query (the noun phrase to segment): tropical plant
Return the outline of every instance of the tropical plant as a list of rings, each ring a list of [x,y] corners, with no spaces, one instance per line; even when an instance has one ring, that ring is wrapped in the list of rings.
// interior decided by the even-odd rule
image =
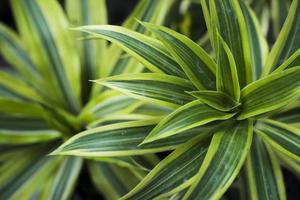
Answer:
[[[68,156],[48,156],[48,154],[64,141],[81,131],[104,124],[111,124],[121,121],[131,121],[152,118],[152,115],[161,115],[165,111],[157,110],[147,115],[143,113],[150,107],[115,91],[109,91],[102,87],[92,86],[88,80],[124,73],[141,71],[144,67],[134,59],[126,56],[122,50],[114,44],[110,45],[106,41],[93,42],[84,34],[74,35],[72,31],[68,30],[69,27],[92,24],[107,24],[106,7],[104,0],[66,0],[66,6],[67,17],[57,0],[12,0],[11,3],[16,22],[18,33],[5,25],[0,23],[0,50],[2,55],[13,68],[1,69],[0,78],[0,199],[66,199],[71,197],[82,169],[84,178],[88,172],[95,187],[108,199],[115,199],[126,193],[135,186],[158,161],[157,156],[148,154],[140,156],[122,157],[83,158]],[[136,19],[159,24],[163,23],[166,14],[173,1],[141,0],[122,26],[141,33],[145,31],[144,27],[137,23]],[[78,40],[74,38],[79,36],[84,40]]]
[[[244,1],[234,0],[200,0],[213,52],[210,56],[204,49],[187,37],[168,28],[144,22],[139,22],[152,33],[151,37],[117,26],[83,26],[75,29],[86,33],[95,38],[105,39],[119,46],[130,55],[138,60],[149,69],[146,73],[114,76],[94,81],[98,83],[138,99],[175,109],[172,113],[162,119],[127,122],[99,129],[90,129],[71,138],[52,153],[58,155],[93,156],[128,156],[176,149],[164,159],[132,190],[121,199],[219,199],[236,179],[237,186],[243,190],[242,194],[252,199],[285,199],[286,195],[280,164],[292,169],[296,174],[300,174],[300,120],[299,116],[300,74],[300,5],[299,0],[292,1],[286,20],[272,49],[268,53],[268,45],[262,33],[257,19],[254,13]]]

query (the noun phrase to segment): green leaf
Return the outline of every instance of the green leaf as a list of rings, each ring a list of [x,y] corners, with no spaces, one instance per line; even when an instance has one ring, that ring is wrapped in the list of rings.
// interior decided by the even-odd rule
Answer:
[[[82,68],[81,72],[82,90],[82,96],[85,102],[89,97],[90,92],[92,84],[87,81],[91,80],[96,79],[100,77],[100,69],[102,62],[104,58],[104,53],[106,50],[106,41],[100,41],[85,40],[77,42],[77,48],[80,55],[81,64]],[[90,1],[82,0],[68,0],[65,2],[66,6],[66,10],[71,26],[76,27],[84,25],[99,24],[107,24],[107,20],[106,5],[105,0],[88,0]],[[81,34],[82,38],[86,36],[86,34]]]
[[[46,145],[35,145],[35,147],[27,149],[21,148],[21,152],[25,150],[27,154],[23,155],[19,158],[16,154],[16,157],[11,156],[4,168],[0,170],[4,170],[6,175],[5,178],[0,181],[0,199],[29,199],[33,198],[36,193],[43,184],[44,180],[49,176],[58,165],[60,160],[58,157],[54,158],[48,157],[46,156],[50,149],[53,148],[53,143]]]
[[[210,30],[213,34],[213,38],[211,38],[212,43],[216,52],[218,48],[216,43],[217,39],[217,34],[214,29],[216,28],[228,46],[234,58],[238,73],[240,89],[252,82],[252,75],[251,60],[250,47],[248,39],[247,27],[246,26],[246,21],[238,1],[220,0],[210,0],[209,3],[211,23]]]
[[[218,63],[217,72],[217,90],[226,94],[233,98],[234,100],[238,102],[240,98],[240,89],[237,71],[235,61],[233,56],[228,46],[221,36],[221,35],[218,34],[218,38],[217,65]]]
[[[103,162],[89,161],[88,163],[88,167],[92,180],[98,191],[102,193],[106,198],[107,199],[118,199],[125,194],[131,190],[139,181],[134,172],[126,168],[119,167],[115,165],[104,163]]]
[[[85,131],[72,137],[52,153],[54,155],[60,154],[61,155],[71,155],[93,157],[101,157],[105,156],[114,157],[138,155],[149,153],[160,152],[175,149],[178,145],[187,141],[196,135],[202,134],[203,137],[209,135],[208,131],[213,127],[199,127],[183,133],[177,136],[174,136],[167,139],[157,141],[150,144],[147,144],[140,146],[139,145],[151,131],[160,119],[153,119],[151,120],[137,121],[117,123],[110,125],[102,126]]]
[[[267,59],[266,64],[264,68],[263,75],[267,75],[269,73],[273,71],[281,65],[289,57],[296,51],[300,48],[300,29],[298,28],[300,23],[300,4],[299,0],[293,0],[293,1],[288,12],[288,15],[283,26],[269,55]]]
[[[30,102],[30,101],[35,102],[44,102],[40,96],[40,95],[36,93],[36,92],[30,85],[26,84],[22,78],[16,74],[12,73],[9,71],[0,70],[0,96],[8,97],[11,99],[13,99],[21,101],[25,101]]]
[[[200,100],[195,100],[179,108],[163,119],[159,123],[151,132],[146,138],[143,142],[143,144],[152,142],[159,139],[166,138],[171,136],[193,128],[199,126],[215,121],[228,119],[236,113],[227,113],[216,110],[204,104]]]
[[[291,103],[291,104],[287,106],[279,112],[278,112],[271,116],[271,118],[276,120],[279,121],[286,123],[293,124],[295,125],[300,124],[300,101],[295,101],[297,102]]]
[[[207,153],[204,159],[203,163],[198,172],[193,183],[186,194],[183,199],[219,199],[226,191],[234,180],[238,174],[246,158],[248,152],[250,148],[252,140],[253,128],[252,121],[242,121],[229,127],[225,130],[221,130],[213,136],[212,140]]]
[[[127,114],[131,112],[139,106],[141,105],[141,103],[136,101],[136,100],[129,97],[121,94],[118,92],[110,90],[101,93],[97,96],[90,100],[82,110],[79,117],[80,121],[84,122],[88,124],[95,121],[96,120],[102,120],[108,115],[114,115]]]
[[[151,73],[141,73],[137,74],[128,74],[115,76],[95,81],[95,82],[106,86],[119,91],[135,98],[151,101],[158,104],[168,106],[174,107],[178,107],[178,105],[182,105],[194,99],[193,97],[185,93],[185,91],[190,91],[195,89],[191,83],[187,80],[172,76],[163,74]]]
[[[272,22],[273,30],[273,34],[276,38],[277,37],[285,21],[288,14],[290,5],[290,1],[274,0],[272,1],[271,2],[271,7],[270,7]]]
[[[201,90],[203,91],[197,91],[189,92],[187,93],[195,97],[201,101],[202,102],[218,110],[223,111],[230,111],[239,106],[240,104],[232,99],[231,97],[222,92],[217,91]]]
[[[118,45],[120,47],[126,52],[138,60],[147,67],[150,71],[155,72],[160,72],[181,77],[185,77],[185,76],[180,67],[172,57],[168,53],[164,46],[158,41],[149,37],[134,31],[121,27],[109,25],[101,25],[97,26],[85,26],[74,29],[88,33],[95,38],[100,38],[108,40],[113,43]]]
[[[293,159],[288,156],[285,155],[278,152],[277,153],[277,154],[284,167],[288,168],[289,170],[293,172],[297,175],[298,175],[298,178],[300,178],[299,176],[300,172],[300,162]]]
[[[54,180],[51,187],[50,191],[47,196],[48,199],[60,199],[64,200],[70,198],[74,189],[76,185],[75,185],[81,169],[82,165],[82,160],[81,158],[71,157],[66,157],[61,164],[59,168],[57,173],[53,176]]]
[[[42,79],[41,75],[31,59],[27,54],[26,50],[22,42],[21,38],[18,37],[15,32],[5,25],[1,23],[0,24],[0,50],[1,54],[12,67],[17,71],[24,77],[26,77],[26,81],[30,84],[36,89],[44,95],[46,95],[47,93],[41,89],[46,86],[45,85]],[[48,91],[48,94],[52,94],[52,91]],[[51,95],[49,95],[49,98],[51,98]]]
[[[121,199],[152,199],[157,198],[162,195],[165,196],[165,193],[175,193],[176,190],[181,190],[186,187],[190,185],[194,176],[197,172],[200,167],[203,160],[207,151],[207,144],[202,140],[197,139],[193,139],[193,140],[181,146],[157,165],[137,186]]]
[[[185,36],[165,27],[147,23],[142,23],[150,30],[160,39],[177,61],[180,65],[188,77],[198,89],[211,89],[211,90],[215,89],[215,73],[216,65],[207,53],[198,45],[190,39]]]
[[[248,37],[248,41],[250,49],[251,59],[251,63],[253,76],[253,80],[256,80],[260,78],[263,66],[268,53],[268,44],[262,32],[261,27],[256,16],[248,5],[247,5],[242,1],[240,1],[240,5],[244,16],[247,29]]]
[[[60,105],[66,108],[76,114],[80,107],[80,64],[78,56],[75,49],[74,42],[68,29],[68,24],[62,9],[57,1],[29,0],[13,0],[12,5],[18,28],[21,34],[23,41],[26,45],[34,62],[38,68],[45,82],[51,83],[51,89],[57,92],[56,98]]]
[[[142,25],[138,23],[137,19],[141,21],[145,21],[157,24],[163,24],[166,16],[174,2],[174,0],[165,1],[149,0],[140,0],[135,7],[131,13],[126,19],[122,25],[122,27],[136,31],[140,33],[145,33],[145,29]],[[114,75],[118,75],[124,73],[137,73],[142,71],[144,66],[135,59],[131,57],[125,55],[125,52],[114,43],[109,46],[109,47],[105,53],[102,64],[105,65],[100,68],[100,77],[105,77]],[[100,89],[99,85],[94,84],[93,95],[97,95]]]
[[[300,129],[299,129],[287,124],[272,120],[261,120],[256,126],[256,127],[255,131],[268,143],[274,148],[286,155],[292,158],[300,161]]]
[[[274,72],[278,72],[292,67],[299,66],[300,64],[300,47],[299,49],[295,51],[292,55],[283,62]]]
[[[270,199],[274,200],[278,199],[282,199],[282,200],[286,199],[285,194],[284,182],[281,171],[280,166],[275,155],[258,137],[253,137],[253,145],[246,161],[246,169],[249,192],[251,199],[263,199],[261,200]]]
[[[42,107],[36,104],[30,102],[17,100],[15,99],[0,97],[0,144],[20,144],[33,143],[53,140],[61,137],[61,133],[50,126],[44,118],[45,116],[45,112]]]
[[[270,111],[274,110],[286,105],[294,100],[299,96],[299,92],[300,80],[299,78],[300,74],[300,66],[292,68],[282,71],[283,72],[274,73],[252,83],[243,89],[241,93],[242,105],[242,110],[239,119],[243,119],[251,117]]]

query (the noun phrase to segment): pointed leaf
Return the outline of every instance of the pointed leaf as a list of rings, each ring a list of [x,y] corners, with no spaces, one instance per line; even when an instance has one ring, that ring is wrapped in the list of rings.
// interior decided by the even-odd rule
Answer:
[[[128,95],[138,99],[147,100],[163,105],[174,107],[178,107],[178,105],[182,105],[194,99],[193,97],[185,93],[185,91],[190,91],[194,89],[192,85],[188,80],[168,75],[152,73],[143,73],[139,74],[130,74],[120,75],[98,80],[95,82],[101,84],[124,93]]]
[[[268,143],[274,148],[292,158],[300,161],[300,129],[299,129],[287,124],[272,120],[261,120],[256,126],[256,132]]]
[[[82,68],[81,72],[82,84],[82,95],[85,101],[89,98],[90,91],[92,85],[87,81],[99,78],[101,63],[103,60],[104,53],[106,50],[106,41],[100,41],[85,40],[77,42],[77,49],[80,55],[81,64]],[[65,3],[67,13],[71,26],[77,27],[79,26],[95,24],[101,25],[102,24],[107,24],[107,20],[106,5],[105,0],[91,0],[87,1],[83,0],[67,0]],[[83,33],[81,36],[84,37],[87,35]],[[94,58],[97,57],[97,59]]]
[[[253,145],[247,159],[246,164],[247,175],[249,191],[251,199],[259,199],[266,200],[270,199],[274,200],[279,199],[283,200],[286,199],[285,194],[284,182],[281,171],[280,166],[275,155],[258,137],[254,137]]]
[[[218,33],[218,46],[217,59],[218,63],[217,70],[217,81],[216,79],[217,85],[217,90],[226,94],[233,98],[234,100],[238,102],[240,98],[240,89],[237,71],[236,66],[233,55],[232,54],[228,46],[220,35]]]
[[[66,157],[59,168],[58,172],[55,174],[54,179],[51,190],[48,194],[47,198],[52,199],[58,199],[65,200],[70,198],[76,185],[76,182],[80,172],[82,164],[82,160],[81,158],[71,157]]]
[[[89,162],[88,163],[88,167],[92,180],[98,191],[100,191],[106,198],[107,199],[118,199],[125,194],[131,190],[139,181],[134,172],[126,168],[124,168],[114,165],[101,162],[91,161]]]
[[[207,91],[203,90],[201,91],[197,91],[189,92],[187,93],[195,97],[201,101],[202,102],[218,110],[223,111],[230,111],[239,106],[240,104],[232,99],[231,97],[222,92],[214,91]]]
[[[52,83],[52,90],[58,92],[57,101],[71,112],[76,113],[80,106],[80,64],[78,56],[74,47],[74,42],[69,31],[67,30],[68,24],[62,9],[57,1],[29,0],[13,0],[12,5],[19,31],[26,44],[34,62],[38,68],[46,82]]]
[[[265,58],[267,57],[268,51],[268,44],[262,32],[260,25],[256,16],[249,6],[244,3],[243,1],[239,1],[243,14],[245,18],[245,22],[247,29],[248,37],[248,41],[250,50],[251,58],[251,63],[253,76],[253,80],[256,80],[260,78],[263,66],[265,63]]]
[[[245,18],[243,14],[240,6],[239,1],[221,0],[210,0],[209,3],[210,12],[212,25],[211,24],[211,29],[217,28],[218,31],[228,46],[234,58],[236,64],[239,81],[240,88],[242,88],[252,81],[252,74],[251,61],[250,46],[248,42],[248,36]],[[214,38],[211,38],[215,51],[217,50],[217,46],[216,42],[217,40],[217,34],[215,30],[210,31],[214,33]]]
[[[179,134],[182,132],[193,128],[199,126],[215,121],[228,119],[236,113],[227,113],[216,110],[204,104],[200,100],[195,100],[179,108],[163,119],[159,123],[151,132],[142,143],[148,143],[160,139],[169,137],[173,135]]]
[[[299,75],[300,77],[300,66],[269,75],[259,80],[254,82],[243,89],[241,93],[242,105],[242,110],[239,119],[243,119],[251,117],[270,111],[274,110],[286,105],[294,100],[299,96],[300,82]]]
[[[91,26],[85,26],[75,29],[81,31],[88,33],[95,38],[100,38],[108,40],[113,43],[118,45],[126,52],[132,56],[137,59],[149,69],[153,72],[160,72],[181,77],[185,77],[185,76],[180,67],[176,62],[167,52],[165,48],[161,43],[156,40],[134,31],[121,27],[109,25],[103,25],[95,26],[89,25]]]
[[[183,199],[219,199],[225,192],[227,190],[238,174],[246,158],[248,152],[250,148],[252,140],[252,130],[253,128],[252,121],[242,121],[233,125],[233,126],[219,132],[214,135],[202,165],[200,169],[195,178],[194,182],[188,191]]]
[[[203,136],[207,136],[209,131],[212,127],[195,128],[180,135],[141,146],[138,146],[150,132],[159,120],[151,120],[126,122],[103,126],[85,131],[74,136],[62,145],[51,154],[72,155],[94,157],[99,157],[108,156],[113,157],[137,155],[148,153],[160,152],[174,149],[174,148],[190,139],[196,135],[202,134]]]
[[[214,62],[204,50],[194,42],[185,36],[165,27],[147,23],[143,23],[146,27],[150,29],[164,44],[180,65],[188,77],[198,89],[215,89],[215,71],[216,65]]]
[[[273,71],[281,65],[289,57],[296,51],[300,48],[300,36],[299,38],[300,32],[299,26],[300,20],[300,1],[298,0],[293,0],[289,10],[288,15],[283,26],[269,55],[266,62],[263,75],[267,75],[269,73]]]
[[[153,199],[164,194],[172,191],[180,187],[184,188],[191,184],[191,180],[196,173],[199,169],[207,151],[207,144],[201,140],[194,139],[180,147],[175,151],[159,163],[137,186],[121,199]]]

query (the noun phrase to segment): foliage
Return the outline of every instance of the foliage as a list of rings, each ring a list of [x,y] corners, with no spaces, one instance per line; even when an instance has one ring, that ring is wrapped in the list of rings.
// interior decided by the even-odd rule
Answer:
[[[1,70],[0,75],[0,186],[0,199],[68,199],[72,197],[77,181],[82,170],[87,170],[94,185],[107,199],[115,199],[126,193],[137,184],[158,161],[157,156],[152,154],[144,154],[140,156],[116,157],[105,156],[99,157],[48,156],[52,151],[69,138],[84,130],[106,124],[145,119],[153,120],[166,112],[162,110],[153,111],[145,113],[149,106],[113,91],[92,84],[87,80],[103,78],[112,75],[133,72],[139,72],[143,70],[143,66],[134,59],[129,57],[116,45],[102,41],[92,42],[87,34],[74,34],[69,28],[83,25],[96,24],[107,24],[107,18],[105,0],[65,0],[66,15],[57,0],[10,0],[17,27],[19,33],[0,23],[0,50],[2,55],[13,68]],[[136,19],[158,24],[164,23],[164,19],[173,1],[141,0],[122,26],[141,33],[145,32],[144,27],[137,23]]]
[[[91,156],[119,156],[142,155],[146,152],[156,152],[176,149],[164,159],[132,190],[121,199],[220,199],[235,180],[242,191],[250,190],[241,194],[249,194],[249,199],[286,199],[284,184],[280,165],[283,164],[299,174],[300,148],[299,110],[300,80],[299,52],[300,42],[300,0],[293,0],[282,28],[270,52],[258,20],[252,9],[244,1],[216,0],[200,0],[205,19],[212,52],[208,52],[189,38],[168,28],[151,23],[139,22],[152,33],[151,37],[122,27],[106,25],[83,26],[75,29],[94,37],[107,40],[118,46],[147,67],[148,71],[141,73],[133,73],[129,75],[119,75],[101,79],[94,82],[121,92],[135,98],[158,105],[171,107],[174,111],[161,119],[127,122],[88,130],[71,138],[52,153],[58,155]]]

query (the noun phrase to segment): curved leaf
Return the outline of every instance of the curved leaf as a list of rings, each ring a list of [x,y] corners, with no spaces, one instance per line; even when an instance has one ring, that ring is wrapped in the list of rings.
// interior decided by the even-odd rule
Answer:
[[[245,17],[242,12],[239,1],[219,0],[210,0],[209,4],[211,19],[212,26],[211,27],[214,36],[211,40],[214,47],[215,51],[218,49],[216,44],[217,38],[217,34],[214,29],[216,28],[228,46],[234,58],[238,73],[240,89],[252,82],[252,75],[251,60],[250,47],[249,43]]]
[[[215,73],[216,65],[206,52],[198,45],[194,42],[185,36],[165,27],[147,23],[143,23],[146,27],[150,29],[163,43],[181,66],[183,70],[194,85],[199,89],[215,89]]]
[[[180,147],[175,151],[159,163],[137,186],[121,199],[132,199],[136,200],[141,199],[145,200],[157,198],[162,195],[170,192],[175,193],[174,189],[180,188],[181,189],[186,187],[190,184],[193,177],[197,172],[200,167],[205,155],[207,151],[207,145],[201,140],[197,139],[193,139],[192,141],[187,143]]]
[[[179,134],[182,132],[193,128],[199,126],[215,121],[228,119],[236,113],[227,113],[216,110],[204,104],[200,100],[195,100],[179,108],[163,119],[159,123],[151,132],[146,138],[143,142],[143,144],[148,143],[160,139],[169,137],[173,135]]]
[[[284,154],[292,158],[300,161],[300,129],[294,127],[290,125],[272,120],[262,120],[256,125],[255,130],[267,143],[268,143],[273,147]]]
[[[163,74],[149,73],[141,73],[139,74],[128,74],[115,76],[95,81],[95,82],[106,86],[124,93],[135,98],[152,101],[159,104],[174,107],[178,107],[178,105],[182,105],[194,99],[193,97],[185,93],[185,91],[190,91],[194,89],[192,85],[188,80],[168,75]]]
[[[114,157],[138,155],[149,153],[160,152],[175,149],[178,145],[187,141],[197,135],[201,134],[206,137],[209,133],[207,132],[213,127],[199,127],[183,133],[177,136],[174,136],[167,139],[157,141],[150,144],[139,146],[139,145],[151,131],[160,119],[128,122],[118,123],[110,125],[102,126],[79,133],[71,138],[52,153],[54,155],[60,154],[61,155],[71,155],[93,157],[101,157],[105,156]]]
[[[253,140],[253,147],[252,147],[246,162],[246,169],[248,185],[250,193],[251,199],[273,200],[279,199],[283,200],[286,199],[285,194],[284,182],[283,179],[280,167],[275,155],[273,153],[258,137],[254,137]]]
[[[164,73],[181,77],[185,77],[185,76],[180,67],[167,52],[162,44],[156,40],[146,36],[137,32],[132,31],[128,29],[116,26],[109,25],[105,25],[93,26],[84,26],[74,29],[81,31],[91,34],[95,38],[100,38],[108,40],[120,46],[123,50],[137,59],[143,64],[150,70],[154,72],[164,72]]]
[[[61,164],[58,170],[58,171],[53,178],[54,178],[53,182],[51,186],[52,186],[47,196],[48,199],[58,199],[65,200],[70,198],[74,189],[82,165],[82,159],[80,158],[72,157],[68,157],[64,159],[64,160]]]
[[[231,97],[236,101],[238,102],[240,98],[240,89],[238,76],[235,61],[233,56],[228,46],[221,36],[218,34],[218,38],[217,65],[218,63],[217,70],[217,90],[221,92],[223,92]]]
[[[286,59],[291,56],[294,52],[300,48],[300,29],[298,28],[300,23],[300,4],[299,0],[293,0],[293,1],[288,12],[288,15],[282,28],[270,53],[267,59],[266,64],[264,68],[263,75],[267,75],[269,73],[273,71],[277,68],[282,64],[283,64]]]
[[[251,117],[270,111],[274,110],[286,105],[294,100],[299,96],[300,92],[300,78],[299,80],[300,72],[300,66],[269,75],[261,79],[250,84],[242,90],[241,94],[242,104],[242,110],[239,119],[243,119]]]
[[[231,97],[222,92],[214,91],[207,91],[203,90],[201,91],[197,91],[189,92],[187,93],[197,98],[198,99],[202,102],[218,110],[223,111],[230,111],[239,106],[240,104],[232,99]]]
[[[70,32],[67,30],[68,24],[62,9],[57,1],[29,0],[12,0],[12,6],[20,33],[31,54],[32,58],[42,75],[45,81],[51,83],[51,89],[57,92],[56,100],[63,106],[73,113],[76,113],[80,107],[80,65],[79,58],[74,47],[74,44]]]
[[[195,178],[194,182],[186,194],[183,199],[219,199],[225,192],[234,180],[238,174],[246,158],[248,152],[250,148],[252,140],[253,128],[252,121],[242,121],[233,125],[233,126],[219,132],[214,135],[202,165]]]

